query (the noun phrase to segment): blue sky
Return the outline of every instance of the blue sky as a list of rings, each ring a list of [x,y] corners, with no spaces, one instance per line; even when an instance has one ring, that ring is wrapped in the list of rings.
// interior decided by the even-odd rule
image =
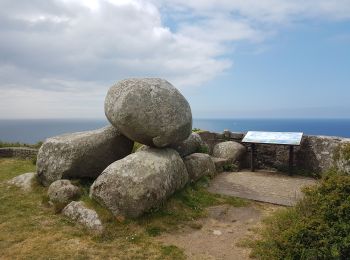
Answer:
[[[0,0],[0,90],[0,118],[103,118],[103,100],[110,85],[121,79],[131,77],[161,77],[168,80],[183,93],[190,103],[194,117],[199,118],[341,118],[350,118],[350,7],[350,0],[310,0],[306,2],[299,0],[263,0],[259,1],[222,0],[218,1],[200,0],[187,1],[183,0],[162,1],[158,0],[56,0],[23,2]]]
[[[330,23],[322,22],[316,23],[306,22],[284,30],[261,45],[255,46],[238,45],[237,50],[231,55],[234,65],[220,76],[206,85],[200,92],[193,95],[189,94],[191,102],[198,110],[198,116],[203,117],[258,117],[262,118],[269,117],[307,118],[311,117],[324,118],[350,118],[350,22],[342,22]]]

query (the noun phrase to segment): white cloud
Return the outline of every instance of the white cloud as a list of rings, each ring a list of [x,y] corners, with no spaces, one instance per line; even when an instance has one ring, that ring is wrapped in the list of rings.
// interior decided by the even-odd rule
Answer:
[[[82,104],[87,102],[100,113],[106,89],[115,81],[127,77],[164,77],[181,89],[193,86],[198,86],[216,77],[232,65],[232,61],[224,55],[233,50],[234,43],[244,41],[258,44],[284,25],[303,19],[325,19],[334,20],[350,18],[350,3],[346,0],[333,1],[319,0],[302,1],[298,0],[283,1],[279,0],[223,0],[219,1],[205,0],[173,0],[169,1],[151,0],[47,0],[18,1],[0,0],[0,92],[0,117],[10,117],[14,116],[33,117],[41,113],[44,117],[72,115],[60,106],[70,107],[77,117],[86,109]],[[68,102],[72,97],[75,101],[75,108]],[[33,102],[24,101],[27,94]]]

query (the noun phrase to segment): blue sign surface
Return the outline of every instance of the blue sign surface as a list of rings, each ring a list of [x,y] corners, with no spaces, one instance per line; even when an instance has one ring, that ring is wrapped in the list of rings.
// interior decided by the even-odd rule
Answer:
[[[242,142],[249,143],[254,143],[271,144],[292,145],[300,145],[303,134],[304,133],[298,132],[271,132],[253,131],[249,131],[245,136],[242,141]]]

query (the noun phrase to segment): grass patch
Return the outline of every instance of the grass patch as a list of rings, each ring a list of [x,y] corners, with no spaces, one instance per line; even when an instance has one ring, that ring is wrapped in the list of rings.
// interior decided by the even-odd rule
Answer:
[[[192,132],[196,133],[201,132],[202,132],[206,131],[199,128],[194,128],[193,127]]]
[[[176,193],[169,199],[165,205],[146,214],[137,220],[138,224],[146,227],[157,227],[157,232],[169,232],[175,230],[182,225],[192,225],[192,221],[207,215],[206,208],[210,206],[225,204],[231,205],[235,207],[239,207],[248,205],[248,201],[238,198],[209,193],[206,189],[209,179],[205,177],[195,183],[189,184],[182,190]]]
[[[200,146],[199,146],[196,152],[201,153],[209,154],[209,149],[207,145],[202,145]]]
[[[87,206],[97,211],[105,228],[105,232],[101,235],[92,235],[82,227],[58,214],[54,213],[53,208],[49,206],[47,195],[47,189],[37,184],[34,188],[34,192],[23,193],[20,189],[9,187],[3,182],[25,172],[35,171],[35,167],[30,160],[10,159],[0,159],[0,259],[10,259],[14,257],[25,259],[85,259],[108,258],[112,257],[118,259],[186,259],[183,251],[175,246],[163,245],[153,237],[174,230],[184,225],[192,226],[195,219],[206,216],[206,207],[221,204],[229,204],[235,206],[243,206],[248,203],[244,200],[207,193],[206,188],[209,179],[204,178],[197,183],[186,186],[184,190],[176,193],[161,207],[153,210],[137,220],[115,218],[108,210],[89,198],[89,188],[92,182],[91,180],[73,180],[73,183],[81,187],[81,200],[85,202]]]
[[[168,256],[175,257],[172,259],[186,259],[186,258],[183,252],[176,247],[176,246],[171,245],[169,246],[162,246],[161,249],[162,253],[164,257],[170,257]]]
[[[10,159],[0,159],[0,182],[4,180],[7,180],[12,178],[20,174],[28,172],[34,172],[36,168],[33,164],[31,160],[8,158]]]
[[[239,166],[236,164],[228,163],[230,164],[226,164],[223,166],[223,170],[226,172],[235,172],[239,171]]]
[[[333,172],[325,176],[321,181],[320,185],[305,189],[305,198],[298,203],[296,207],[282,210],[265,220],[265,225],[259,232],[261,239],[257,241],[251,241],[250,245],[253,249],[253,256],[262,259],[350,259],[350,176],[342,175]]]
[[[142,145],[143,147],[143,144],[136,142],[134,142],[133,149],[132,148],[132,153],[135,153]]]
[[[0,141],[0,148],[9,147],[26,147],[39,149],[41,146],[43,142],[40,142],[42,141],[35,143],[37,144],[29,144],[17,142],[6,142]]]

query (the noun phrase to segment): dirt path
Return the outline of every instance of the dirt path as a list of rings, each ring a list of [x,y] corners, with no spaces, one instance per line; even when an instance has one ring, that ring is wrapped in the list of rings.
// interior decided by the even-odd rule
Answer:
[[[252,228],[260,224],[262,219],[282,206],[253,202],[249,206],[245,207],[234,207],[227,205],[222,205],[208,208],[208,217],[196,221],[192,223],[191,227],[185,227],[174,232],[162,235],[159,240],[165,244],[175,245],[180,248],[184,249],[186,255],[189,259],[204,260],[215,259],[222,260],[249,259],[250,249],[241,247],[237,244],[248,237],[253,235]]]

